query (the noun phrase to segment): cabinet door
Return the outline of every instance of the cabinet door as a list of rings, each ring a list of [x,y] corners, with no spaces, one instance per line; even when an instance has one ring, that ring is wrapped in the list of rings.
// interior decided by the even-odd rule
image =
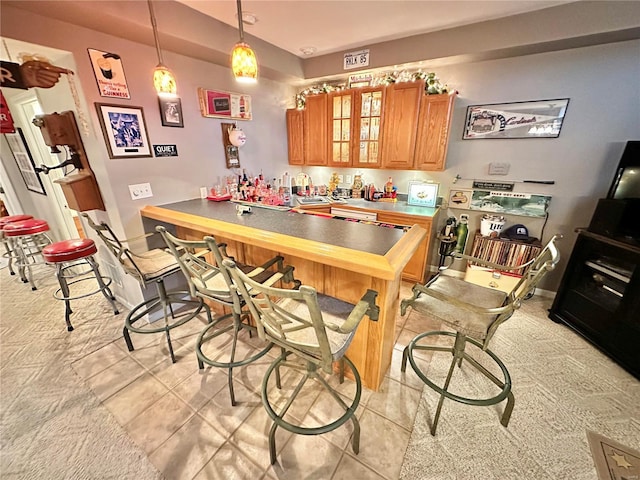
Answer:
[[[307,96],[305,104],[304,115],[304,135],[305,165],[313,165],[326,166],[328,163],[329,140],[328,135],[328,94],[320,94],[318,95]]]
[[[417,169],[426,170],[441,171],[445,169],[445,164],[455,95],[441,94],[443,95],[422,95],[415,153],[415,165]]]
[[[383,112],[385,103],[385,87],[368,87],[357,90],[355,101],[355,110],[353,130],[359,140],[354,140],[354,147],[352,155],[353,159],[352,165],[357,167],[370,168],[376,168],[380,166],[380,154],[382,143],[381,135],[382,131]]]
[[[342,91],[329,94],[329,120],[330,150],[329,165],[336,167],[350,167],[352,162],[353,132],[353,97],[354,93],[351,91]]]
[[[430,263],[430,247],[433,235],[432,231],[433,219],[429,217],[418,217],[386,212],[378,212],[377,220],[381,222],[390,223],[401,225],[412,225],[416,224],[424,228],[427,232],[426,238],[421,243],[412,257],[403,270],[402,275],[403,280],[422,283],[426,281],[428,270]]]
[[[303,115],[303,111],[298,109],[288,109],[286,112],[286,117],[288,140],[288,154],[289,164],[294,165],[304,165],[304,136]]]
[[[381,162],[383,168],[394,169],[414,169],[414,157],[416,141],[416,131],[418,124],[418,116],[420,105],[420,100],[424,95],[424,81],[394,84],[388,87],[385,100],[383,135],[384,143],[382,151]]]

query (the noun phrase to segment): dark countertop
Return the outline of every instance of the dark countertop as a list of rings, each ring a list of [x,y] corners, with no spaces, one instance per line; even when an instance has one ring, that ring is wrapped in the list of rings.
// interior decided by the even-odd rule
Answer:
[[[228,201],[215,202],[204,199],[195,199],[157,206],[160,208],[234,224],[330,245],[383,256],[405,235],[402,230],[309,215],[288,211],[280,211],[253,205],[251,213],[237,215],[236,204]],[[384,202],[367,202],[363,200],[350,200],[356,202],[393,207],[398,205]],[[435,209],[419,207],[408,207],[422,211]],[[390,211],[398,211],[391,207]]]

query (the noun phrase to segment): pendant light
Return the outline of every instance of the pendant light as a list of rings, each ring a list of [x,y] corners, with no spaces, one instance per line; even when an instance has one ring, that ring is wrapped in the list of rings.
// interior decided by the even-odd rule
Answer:
[[[154,37],[158,60],[158,64],[154,70],[153,79],[154,86],[159,96],[175,96],[177,92],[177,87],[175,77],[169,68],[164,65],[160,47],[156,21],[153,6],[151,0],[147,0]]]
[[[257,59],[255,53],[248,44],[244,42],[243,19],[241,5],[241,0],[237,0],[237,11],[239,26],[240,41],[235,45],[231,55],[231,67],[235,78],[238,82],[247,83],[257,83],[258,68]]]

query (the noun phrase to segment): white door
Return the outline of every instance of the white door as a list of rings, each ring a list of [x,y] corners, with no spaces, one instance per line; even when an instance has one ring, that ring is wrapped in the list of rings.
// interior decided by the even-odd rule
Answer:
[[[59,164],[66,159],[67,153],[61,146],[62,154],[50,154],[50,148],[44,142],[41,131],[32,122],[36,115],[43,114],[43,112],[35,92],[28,91],[14,99],[13,103],[15,112],[14,119],[23,132],[36,166],[43,164],[51,167]],[[69,208],[65,197],[60,186],[54,180],[64,177],[63,169],[56,169],[50,171],[47,175],[40,173],[39,175],[43,182],[48,198],[51,203],[51,211],[55,217],[55,225],[49,226],[57,232],[56,238],[60,239],[77,238],[79,235],[75,225],[73,211]]]

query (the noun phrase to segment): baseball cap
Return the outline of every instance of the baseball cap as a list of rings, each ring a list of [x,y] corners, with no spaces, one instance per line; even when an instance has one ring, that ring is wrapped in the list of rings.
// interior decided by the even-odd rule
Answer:
[[[500,237],[515,240],[528,241],[533,240],[529,237],[529,233],[527,227],[522,224],[516,224],[506,229],[501,233]]]

